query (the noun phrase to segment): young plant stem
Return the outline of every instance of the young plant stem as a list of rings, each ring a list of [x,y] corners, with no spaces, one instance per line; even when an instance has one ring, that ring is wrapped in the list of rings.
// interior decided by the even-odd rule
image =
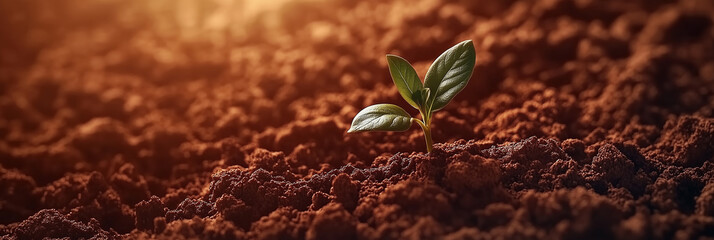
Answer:
[[[413,118],[420,126],[423,130],[427,148],[427,152],[429,153],[432,151],[433,147],[433,142],[431,134],[430,123],[430,116],[424,114],[424,112],[420,110],[420,113],[424,121],[417,119]]]

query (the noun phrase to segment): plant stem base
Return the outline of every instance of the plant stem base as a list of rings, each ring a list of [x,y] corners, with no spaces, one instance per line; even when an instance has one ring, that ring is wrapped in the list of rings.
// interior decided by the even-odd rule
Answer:
[[[430,126],[418,119],[412,119],[415,121],[419,124],[422,129],[424,133],[427,150],[428,153],[432,152],[433,146],[433,141],[432,139]]]

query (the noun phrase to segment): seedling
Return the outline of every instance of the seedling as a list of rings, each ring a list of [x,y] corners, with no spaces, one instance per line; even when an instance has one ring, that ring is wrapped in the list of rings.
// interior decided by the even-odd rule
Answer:
[[[472,74],[476,57],[474,46],[471,40],[467,40],[453,46],[440,55],[432,64],[428,70],[423,84],[412,65],[407,61],[399,56],[388,54],[387,59],[391,76],[400,94],[408,103],[419,111],[421,119],[413,118],[402,108],[393,104],[377,104],[364,108],[354,118],[348,133],[367,131],[393,131],[400,132],[408,130],[414,121],[423,129],[428,152],[431,152],[433,143],[430,124],[433,113],[443,108],[466,86]]]

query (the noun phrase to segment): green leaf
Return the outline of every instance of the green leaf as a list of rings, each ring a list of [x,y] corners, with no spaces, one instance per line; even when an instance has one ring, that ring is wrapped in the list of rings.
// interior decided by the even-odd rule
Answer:
[[[391,76],[400,94],[409,104],[418,109],[422,103],[414,100],[414,94],[423,89],[422,83],[412,65],[407,61],[399,56],[388,54],[387,59]]]
[[[467,84],[472,74],[475,63],[476,56],[474,47],[471,39],[457,44],[444,52],[436,59],[427,72],[424,85],[431,90],[430,103],[431,101],[430,111],[433,112],[441,109],[447,105]]]
[[[426,88],[424,89],[419,90],[421,91],[417,91],[413,94],[412,99],[421,106],[426,106],[427,100],[429,99],[430,93],[430,89]],[[422,110],[424,109],[420,109],[418,110]]]
[[[348,133],[366,131],[405,131],[409,129],[411,125],[411,116],[403,109],[397,105],[389,104],[377,104],[365,108],[358,113],[353,120]]]

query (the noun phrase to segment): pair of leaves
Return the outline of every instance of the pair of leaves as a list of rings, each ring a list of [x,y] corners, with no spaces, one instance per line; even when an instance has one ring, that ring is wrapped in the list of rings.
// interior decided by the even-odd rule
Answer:
[[[387,55],[387,59],[391,76],[401,95],[411,106],[430,116],[432,112],[442,109],[466,86],[472,74],[476,55],[472,40],[467,40],[456,45],[447,50],[437,58],[428,70],[423,85],[411,64],[401,57],[394,55]],[[349,132],[364,131],[406,131],[411,125],[411,117],[404,109],[392,104],[378,104],[366,108],[359,112],[353,121]]]
[[[393,55],[387,55],[389,66],[391,76],[401,95],[408,103],[417,109],[424,110],[431,112],[439,110],[445,107],[467,84],[472,74],[475,63],[475,50],[471,39],[460,43],[452,47],[439,56],[430,67],[426,75],[425,80],[423,85],[416,72],[409,62],[399,56]],[[423,89],[429,89],[431,95],[426,99],[421,99],[423,96]]]

